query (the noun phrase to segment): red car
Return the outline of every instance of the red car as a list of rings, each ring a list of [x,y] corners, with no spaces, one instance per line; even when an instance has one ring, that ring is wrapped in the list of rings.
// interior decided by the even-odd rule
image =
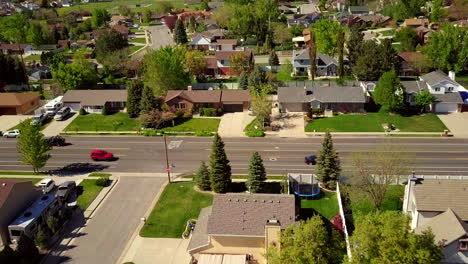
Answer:
[[[93,150],[90,155],[92,160],[97,161],[109,161],[113,160],[114,157],[112,153],[102,150]]]

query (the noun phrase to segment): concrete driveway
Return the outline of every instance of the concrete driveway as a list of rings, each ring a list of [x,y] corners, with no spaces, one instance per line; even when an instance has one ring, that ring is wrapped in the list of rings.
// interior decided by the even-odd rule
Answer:
[[[28,118],[29,118],[33,117],[29,115],[4,115],[0,116],[0,131],[4,132],[19,124],[19,123]]]
[[[151,43],[150,47],[151,49],[156,50],[162,47],[167,46],[171,46],[175,45],[175,43],[173,39],[173,37],[168,28],[164,25],[159,25],[157,26],[151,26],[147,27],[147,29],[150,33],[151,39]]]
[[[279,131],[278,135],[281,137],[293,137],[300,138],[305,137],[304,114],[301,112],[291,112],[280,114],[274,112],[272,116],[272,125],[279,126]]]
[[[252,122],[255,117],[249,115],[247,111],[243,111],[245,112],[226,113],[221,117],[221,121],[218,130],[218,134],[222,137],[245,137],[244,128],[251,122]]]
[[[59,255],[52,254],[43,262],[48,264],[69,263],[86,263],[115,264],[122,253],[128,241],[138,226],[141,218],[149,208],[154,198],[159,191],[165,179],[153,177],[121,177],[119,181],[91,218],[77,236],[67,247],[56,250],[65,250]]]
[[[61,121],[57,121],[53,119],[52,120],[48,126],[42,131],[44,135],[44,136],[49,137],[58,135],[75,119],[78,115],[78,113],[74,112],[72,112],[67,118],[67,119]]]
[[[137,235],[123,259],[123,262],[131,262],[141,264],[152,264],[156,263],[175,264],[188,264],[191,258],[187,251],[189,239],[165,238],[143,238]]]
[[[468,112],[464,112],[462,113],[457,113],[439,114],[437,115],[450,131],[457,137],[463,137],[468,138]]]

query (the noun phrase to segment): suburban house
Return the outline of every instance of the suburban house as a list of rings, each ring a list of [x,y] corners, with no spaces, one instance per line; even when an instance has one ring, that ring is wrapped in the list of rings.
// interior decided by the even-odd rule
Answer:
[[[365,15],[369,14],[369,8],[366,6],[349,6],[348,9],[349,14],[354,15]]]
[[[412,220],[411,227],[417,234],[430,228],[435,236],[435,243],[443,246],[443,250],[444,258],[441,263],[468,263],[468,203],[466,203],[468,196],[468,181],[459,179],[428,179],[422,179],[414,177],[409,179],[405,191],[403,209],[404,213],[410,215]]]
[[[215,44],[218,39],[223,39],[224,37],[224,30],[221,30],[218,29],[214,30],[210,30],[196,34],[193,36],[191,41],[189,45],[192,49],[205,50],[215,50],[215,45]],[[213,44],[214,46],[212,48],[211,44]]]
[[[307,48],[297,51],[293,51],[292,59],[293,63],[293,74],[297,76],[311,76],[310,68],[309,49]],[[316,58],[316,76],[337,76],[338,63],[334,58],[324,54],[317,53]]]
[[[292,27],[294,26],[301,25],[305,27],[303,28],[308,28],[309,26],[317,21],[321,18],[321,15],[318,13],[311,13],[309,14],[294,14],[292,18],[288,19],[287,20],[288,27]]]
[[[279,107],[282,112],[307,112],[311,109],[319,108],[326,112],[341,112],[345,113],[352,112],[364,112],[364,106],[368,99],[367,96],[367,91],[359,85],[354,84],[341,86],[333,82],[316,82],[312,83],[305,83],[305,86],[301,87],[278,87],[278,97]]]
[[[237,39],[223,39],[215,35],[209,34],[198,34],[193,37],[190,45],[192,49],[196,49],[206,51],[206,50],[215,51],[231,51],[236,50],[239,43]]]
[[[0,50],[5,54],[16,54],[31,55],[33,50],[33,48],[31,45],[27,44],[0,44]]]
[[[114,30],[121,34],[125,39],[127,39],[129,34],[129,30],[126,26],[120,25],[115,25],[109,28],[93,30],[92,34],[94,39],[97,40],[101,34],[102,35],[105,31],[110,30]]]
[[[405,19],[403,23],[402,22],[401,27],[408,27],[415,28],[415,29],[421,26],[427,28],[429,25],[429,20],[427,19],[423,19],[414,18],[410,19]]]
[[[28,79],[31,81],[37,81],[45,79],[51,79],[52,77],[52,75],[49,67],[47,66],[38,66],[40,67],[35,67],[30,71],[28,75]]]
[[[455,81],[455,73],[451,72],[449,73],[450,77],[441,71],[437,70],[421,76],[419,77],[419,81],[403,81],[402,84],[405,88],[410,104],[414,104],[414,96],[425,89],[429,90],[430,93],[434,95],[435,99],[434,103],[430,106],[430,110],[437,113],[463,112],[468,110],[468,99],[466,99],[468,92],[464,87]]]
[[[8,230],[8,225],[29,206],[42,194],[41,190],[33,185],[31,181],[23,180],[4,179],[0,179],[0,247],[3,245],[9,245],[11,242]]]
[[[38,94],[34,93],[15,93],[0,93],[0,115],[18,115],[31,113],[34,110],[40,106],[40,98]]]
[[[294,195],[278,194],[250,194],[228,193],[214,196],[213,205],[201,210],[198,220],[187,249],[193,260],[197,260],[198,264],[219,263],[227,263],[238,264],[253,263],[266,264],[265,254],[267,249],[272,245],[279,246],[280,232],[296,222],[298,212]],[[242,256],[234,262],[227,262],[233,255]],[[208,262],[215,255],[219,262]]]
[[[192,90],[189,86],[189,90],[169,90],[165,98],[165,103],[173,110],[187,110],[198,111],[199,108],[222,108],[224,112],[241,112],[248,109],[250,102],[250,95],[248,91],[244,90]]]
[[[420,69],[417,69],[417,65],[419,60],[420,62],[423,58],[423,54],[420,52],[400,52],[396,55],[398,56],[399,64],[399,73],[398,71],[399,76],[419,76],[420,72]]]
[[[249,50],[232,50],[230,51],[217,51],[215,56],[208,56],[204,58],[206,58],[207,66],[206,74],[213,76],[233,76],[239,74],[233,70],[230,65],[230,57],[236,54],[243,53],[250,58],[252,65],[254,60],[253,52]]]
[[[64,106],[69,106],[72,110],[77,111],[82,108],[86,111],[90,113],[101,113],[104,107],[111,112],[116,112],[125,110],[127,98],[127,90],[69,90],[64,94],[63,99]]]

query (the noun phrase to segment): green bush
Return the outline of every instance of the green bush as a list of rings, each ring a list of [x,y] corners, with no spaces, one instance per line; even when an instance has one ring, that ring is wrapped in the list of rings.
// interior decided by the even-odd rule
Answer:
[[[109,114],[106,106],[105,105],[102,109],[101,114],[104,115],[108,115]]]
[[[96,185],[99,186],[104,187],[108,185],[109,183],[109,177],[99,177],[96,181]]]
[[[86,115],[87,113],[85,109],[84,108],[80,108],[79,113],[79,115]]]
[[[175,112],[175,118],[178,119],[183,118],[185,113],[184,110],[179,110]]]
[[[212,136],[212,132],[201,130],[202,131],[197,131],[195,132],[195,136]]]
[[[222,108],[218,108],[217,110],[217,114],[218,116],[222,116],[223,114],[224,113]]]
[[[217,116],[217,109],[213,108],[200,108],[200,115],[203,116],[207,116],[212,117]]]
[[[251,137],[263,137],[265,136],[265,132],[261,130],[249,130],[245,132],[246,136]]]
[[[111,173],[95,172],[92,173],[88,175],[91,177],[110,177],[111,175]]]
[[[143,135],[149,137],[155,136],[159,136],[158,133],[160,133],[156,130],[144,130]]]

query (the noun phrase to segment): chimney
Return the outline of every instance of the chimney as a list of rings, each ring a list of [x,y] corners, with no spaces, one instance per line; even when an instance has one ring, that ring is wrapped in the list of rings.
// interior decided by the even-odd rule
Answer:
[[[449,71],[448,76],[451,80],[455,81],[455,72],[453,71]]]
[[[190,91],[192,91],[192,86],[190,84],[188,87],[187,85],[187,90]]]
[[[270,246],[275,246],[279,251],[280,247],[280,240],[281,226],[278,220],[276,219],[270,219],[272,220],[268,220],[265,226],[265,245],[266,251]]]

